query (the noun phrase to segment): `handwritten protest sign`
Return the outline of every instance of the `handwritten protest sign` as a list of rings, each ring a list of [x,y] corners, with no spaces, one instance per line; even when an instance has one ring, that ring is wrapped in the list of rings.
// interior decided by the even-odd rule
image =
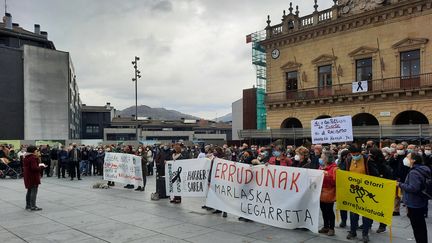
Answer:
[[[252,166],[219,159],[215,159],[213,165],[211,183],[207,197],[206,206],[226,212],[258,222],[282,228],[292,229],[299,228],[306,228],[316,233],[318,232],[320,195],[323,179],[323,171],[281,166],[266,165]]]
[[[178,161],[168,161],[165,165],[166,176],[165,179],[167,191],[167,194],[175,196],[192,197],[206,197],[208,189],[208,180],[210,168],[211,161],[205,158],[203,159],[177,160]]]
[[[327,118],[329,119],[311,120],[311,129],[312,143],[315,144],[333,143],[342,142],[353,141],[352,120],[351,116],[342,116],[344,117]]]
[[[337,199],[337,209],[349,211],[388,225],[392,225],[392,215],[394,207],[394,201],[396,189],[396,181],[389,180],[346,171],[338,170],[336,178],[337,192],[336,191]]]
[[[104,168],[104,180],[112,181],[125,184],[132,184],[136,186],[143,186],[142,168],[141,163],[141,157],[129,154],[117,153],[105,153]]]

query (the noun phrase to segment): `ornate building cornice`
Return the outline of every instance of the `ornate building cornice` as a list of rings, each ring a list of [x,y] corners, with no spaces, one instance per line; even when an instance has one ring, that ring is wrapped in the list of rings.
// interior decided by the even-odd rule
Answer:
[[[312,15],[299,18],[298,15],[290,14],[285,17],[283,23],[274,26],[270,26],[271,20],[267,21],[268,25],[266,29],[267,33],[267,39],[261,42],[266,49],[288,45],[293,45],[305,41],[338,33],[350,31],[369,26],[385,24],[391,21],[396,21],[401,18],[417,15],[421,14],[432,9],[432,0],[406,0],[383,6],[370,11],[366,11],[362,13],[347,15],[342,13],[344,6],[334,6],[330,9],[319,12],[316,12]]]

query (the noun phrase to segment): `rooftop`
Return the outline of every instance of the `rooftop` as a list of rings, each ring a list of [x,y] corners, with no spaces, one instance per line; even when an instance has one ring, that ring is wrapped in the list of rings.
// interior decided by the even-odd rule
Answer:
[[[44,43],[46,48],[55,50],[54,43],[48,39],[48,32],[40,30],[40,25],[35,23],[34,28],[34,32],[32,32],[21,27],[20,27],[18,23],[12,23],[12,15],[7,12],[3,18],[3,22],[0,22],[0,36],[15,37],[24,40],[28,40],[37,42]]]
[[[261,42],[265,47],[275,42],[279,45],[284,44],[290,44],[336,32],[346,31],[368,25],[373,25],[382,22],[389,21],[392,19],[407,15],[416,14],[431,8],[431,2],[428,0],[367,0],[333,0],[334,3],[332,7],[324,10],[318,10],[319,6],[318,0],[314,0],[314,13],[301,17],[299,7],[295,6],[295,12],[291,2],[288,11],[283,10],[282,19],[282,23],[271,25],[272,22],[269,15],[267,17],[266,40]]]

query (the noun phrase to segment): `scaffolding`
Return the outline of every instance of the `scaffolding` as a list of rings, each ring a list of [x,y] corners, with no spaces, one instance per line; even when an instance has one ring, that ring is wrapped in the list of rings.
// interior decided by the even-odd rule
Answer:
[[[257,129],[261,130],[263,129],[267,129],[266,122],[266,112],[265,99],[267,76],[266,53],[265,48],[259,43],[266,39],[266,34],[265,30],[261,31],[258,31],[247,36],[247,43],[252,42],[252,64],[254,65],[256,72],[256,76],[257,98],[256,102],[257,112]]]

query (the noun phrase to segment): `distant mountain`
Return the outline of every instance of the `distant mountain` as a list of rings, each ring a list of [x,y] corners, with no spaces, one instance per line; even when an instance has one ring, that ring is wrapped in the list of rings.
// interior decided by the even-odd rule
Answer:
[[[230,113],[226,115],[221,117],[215,118],[214,121],[221,122],[231,122],[232,120],[232,113]]]
[[[164,108],[152,108],[148,106],[144,105],[140,105],[142,106],[138,106],[138,117],[150,117],[154,120],[180,120],[181,118],[188,119],[197,120],[201,118],[179,112],[174,110],[168,110]],[[119,112],[117,113],[123,117],[129,117],[133,115],[135,115],[135,106],[131,106],[131,107],[125,109],[121,111],[117,111]]]

